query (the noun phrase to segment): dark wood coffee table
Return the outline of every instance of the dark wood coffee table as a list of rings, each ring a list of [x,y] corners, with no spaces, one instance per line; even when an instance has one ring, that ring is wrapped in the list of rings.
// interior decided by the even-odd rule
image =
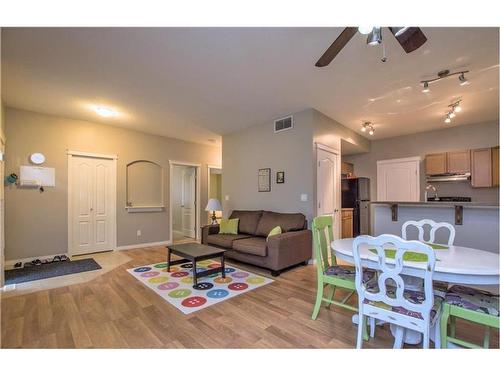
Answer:
[[[225,278],[225,263],[224,254],[227,250],[197,243],[185,243],[183,244],[171,245],[167,246],[167,272],[170,272],[170,265],[183,264],[183,263],[192,262],[193,266],[193,286],[196,286],[198,278],[207,276],[221,272],[223,278]],[[216,257],[220,257],[221,266],[216,268],[210,269],[197,273],[196,268],[196,262],[199,261],[216,258]],[[171,254],[175,254],[183,259],[171,261]]]

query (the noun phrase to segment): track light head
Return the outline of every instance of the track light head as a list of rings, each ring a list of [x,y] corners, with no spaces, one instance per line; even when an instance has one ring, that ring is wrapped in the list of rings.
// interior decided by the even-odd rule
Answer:
[[[451,119],[447,116],[444,121],[446,123],[450,123],[451,121]]]
[[[366,132],[366,127],[364,124],[361,129],[362,132]]]
[[[382,32],[380,27],[374,27],[370,33],[367,38],[367,44],[373,46],[380,44],[382,41]]]
[[[454,108],[454,112],[457,113],[461,112],[462,110],[461,105],[460,107],[460,103],[458,103]]]
[[[465,73],[461,73],[459,77],[460,85],[463,86],[469,84],[469,83],[464,74]]]
[[[409,27],[390,27],[390,29],[394,36],[397,37],[401,35],[408,30]]]
[[[427,93],[430,92],[429,86],[428,82],[424,82],[422,91],[423,93]]]
[[[373,135],[374,133],[374,129],[372,128],[370,128],[369,133],[369,135]]]

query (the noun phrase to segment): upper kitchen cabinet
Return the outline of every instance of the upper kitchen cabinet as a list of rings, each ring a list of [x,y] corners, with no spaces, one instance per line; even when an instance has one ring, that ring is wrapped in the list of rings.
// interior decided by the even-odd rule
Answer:
[[[443,174],[447,172],[446,153],[438,153],[434,154],[430,154],[426,155],[425,160],[425,167],[426,175],[434,175]]]
[[[452,174],[457,174],[470,173],[470,150],[464,150],[462,151],[456,151],[444,153],[428,154],[425,159],[425,165],[426,175],[437,175],[449,173]]]
[[[471,173],[470,164],[470,150],[464,150],[462,151],[458,151],[450,152],[446,153],[447,161],[447,173],[455,173],[459,174],[464,173]]]
[[[477,188],[484,187],[491,187],[499,185],[499,180],[498,173],[499,165],[498,156],[499,158],[498,146],[493,148],[488,148],[476,149],[471,151],[472,175],[472,186]]]

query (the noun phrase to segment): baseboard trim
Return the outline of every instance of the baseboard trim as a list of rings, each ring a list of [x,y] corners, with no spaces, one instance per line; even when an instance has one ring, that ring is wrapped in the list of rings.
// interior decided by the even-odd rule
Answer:
[[[14,269],[14,265],[19,262],[24,263],[30,262],[34,260],[39,259],[42,261],[46,259],[50,259],[51,260],[57,255],[65,255],[69,258],[69,253],[58,253],[60,254],[44,255],[32,257],[10,260],[6,260],[4,264],[6,270],[10,269]]]
[[[118,246],[116,248],[117,251],[127,250],[143,248],[157,246],[165,246],[173,244],[171,240],[166,240],[168,241],[163,241],[146,243],[142,243],[130,245]]]

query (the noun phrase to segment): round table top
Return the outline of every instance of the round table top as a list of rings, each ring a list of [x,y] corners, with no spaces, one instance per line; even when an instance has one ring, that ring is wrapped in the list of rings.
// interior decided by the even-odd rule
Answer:
[[[459,246],[449,246],[448,249],[436,249],[436,263],[433,278],[438,281],[457,283],[483,285],[498,285],[500,280],[500,275],[499,254],[477,249],[470,248]],[[354,238],[343,238],[345,239],[334,240],[331,244],[331,248],[335,253],[336,257],[352,264],[354,263],[352,251]],[[364,266],[373,268],[377,268],[377,255],[371,252],[368,245],[361,245],[360,249],[360,253]],[[405,266],[402,273],[414,276],[420,276],[425,268],[426,262],[413,262],[405,261]],[[388,258],[388,262],[394,261]]]

